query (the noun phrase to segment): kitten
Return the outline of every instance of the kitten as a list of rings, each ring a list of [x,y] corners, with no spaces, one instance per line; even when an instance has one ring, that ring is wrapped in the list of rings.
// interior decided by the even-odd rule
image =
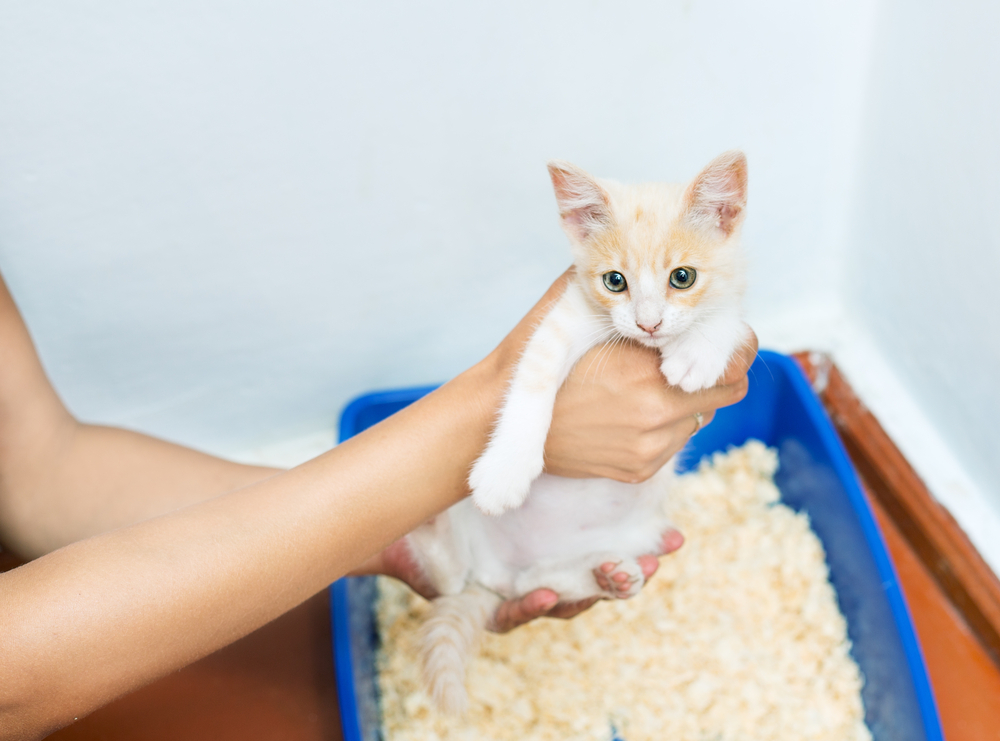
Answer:
[[[747,164],[741,152],[728,152],[713,160],[687,187],[659,184],[626,185],[593,177],[567,162],[548,164],[563,228],[570,240],[576,271],[573,281],[533,333],[518,364],[491,440],[469,475],[473,495],[409,534],[407,543],[421,567],[442,596],[435,600],[423,637],[424,676],[432,696],[446,711],[461,712],[468,703],[464,683],[466,658],[499,602],[546,586],[568,602],[594,597],[627,598],[639,592],[645,580],[635,557],[655,551],[668,524],[662,507],[675,471],[672,461],[645,483],[627,484],[605,479],[569,479],[543,474],[543,451],[557,391],[576,362],[594,345],[622,337],[661,350],[661,369],[668,382],[690,392],[713,386],[721,377],[733,352],[747,337],[740,312],[745,273],[738,239],[746,210]]]

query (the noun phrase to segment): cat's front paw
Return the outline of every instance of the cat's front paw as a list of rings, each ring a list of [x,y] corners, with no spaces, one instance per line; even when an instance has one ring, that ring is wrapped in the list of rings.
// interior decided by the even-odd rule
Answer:
[[[729,356],[725,355],[714,348],[702,343],[688,343],[665,351],[660,368],[669,384],[680,387],[685,392],[690,393],[714,386],[722,377],[728,364]]]
[[[614,558],[610,560],[605,560],[598,566],[593,569],[594,578],[606,598],[626,599],[636,595],[640,592],[645,582],[645,578],[640,565],[635,559],[625,558],[626,559]]]
[[[487,515],[498,516],[507,511],[520,507],[526,499],[533,481],[541,473],[542,461],[535,462],[513,461],[497,446],[491,444],[473,466],[469,479],[473,501],[480,510]]]

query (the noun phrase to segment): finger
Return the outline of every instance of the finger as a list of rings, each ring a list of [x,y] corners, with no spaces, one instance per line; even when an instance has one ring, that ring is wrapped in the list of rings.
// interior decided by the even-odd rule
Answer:
[[[679,549],[684,544],[684,537],[677,529],[670,528],[661,535],[660,547],[656,555],[650,554],[639,556],[637,560],[643,573],[644,577],[647,581],[655,574],[659,566],[658,555],[667,555]]]
[[[549,613],[558,604],[558,596],[554,591],[547,589],[538,589],[517,600],[508,600],[501,604],[495,613],[490,629],[498,633],[505,633],[525,623]]]
[[[665,387],[664,391],[668,396],[665,407],[670,411],[670,416],[665,422],[666,426],[690,417],[697,412],[705,413],[736,402],[736,391],[740,381],[730,385],[717,385],[710,388],[688,393],[674,387]]]
[[[706,410],[701,415],[701,419],[695,418],[695,422],[696,424],[695,429],[692,435],[697,433],[702,429],[710,424],[714,418],[715,414],[715,410]]]
[[[664,387],[664,393],[668,394],[667,408],[673,410],[673,421],[692,415],[697,412],[705,412],[738,403],[745,395],[748,387],[747,371],[748,365],[742,365],[743,361],[739,360],[739,367],[743,368],[736,380],[728,384],[721,381],[715,386],[690,393],[686,393],[675,387]]]
[[[596,597],[576,602],[557,604],[554,608],[547,613],[547,617],[563,619],[570,619],[593,606],[600,599]]]
[[[642,555],[636,559],[642,571],[645,580],[647,580],[653,576],[659,567],[659,561],[657,557],[653,555]]]
[[[661,535],[660,551],[659,555],[667,555],[679,549],[684,544],[685,540],[684,536],[676,529],[670,528]]]
[[[700,427],[693,414],[687,416],[646,434],[650,437],[650,449],[657,451],[655,458],[642,462],[638,480],[646,480],[657,472],[685,447],[696,432],[711,423],[715,415],[714,410],[704,410]],[[614,472],[608,477],[631,482],[635,482],[637,470],[623,470]]]
[[[758,339],[753,329],[747,326],[747,336],[743,344],[739,347],[730,360],[719,385],[729,386],[740,382],[745,378],[756,356],[758,348]]]

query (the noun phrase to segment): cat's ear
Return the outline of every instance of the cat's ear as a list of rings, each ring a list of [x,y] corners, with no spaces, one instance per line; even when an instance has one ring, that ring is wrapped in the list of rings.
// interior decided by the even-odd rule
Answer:
[[[684,196],[684,218],[690,225],[702,230],[707,230],[724,239],[732,235],[742,223],[745,213],[747,194],[747,163],[745,155],[741,151],[733,150],[716,157],[689,185]]]
[[[554,160],[548,163],[548,169],[553,185],[563,228],[572,241],[581,243],[596,232],[604,230],[611,226],[612,220],[609,195],[593,177],[583,170],[567,162]]]

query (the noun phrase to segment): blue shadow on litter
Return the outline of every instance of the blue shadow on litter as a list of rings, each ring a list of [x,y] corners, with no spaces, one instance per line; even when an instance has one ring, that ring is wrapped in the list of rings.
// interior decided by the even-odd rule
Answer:
[[[808,514],[813,528],[825,547],[831,579],[847,622],[853,655],[866,679],[862,692],[867,722],[875,741],[944,741],[923,658],[895,571],[856,474],[824,410],[794,360],[778,353],[762,351],[750,370],[750,389],[743,402],[718,411],[713,423],[697,434],[679,458],[682,471],[694,468],[703,457],[755,438],[778,450],[780,466],[775,478],[785,504]],[[374,578],[345,578],[331,586],[334,658],[345,741],[375,741],[381,738],[375,664],[378,637],[373,614]],[[433,390],[434,386],[372,393],[357,398],[346,407],[341,417],[340,440],[348,439]]]

